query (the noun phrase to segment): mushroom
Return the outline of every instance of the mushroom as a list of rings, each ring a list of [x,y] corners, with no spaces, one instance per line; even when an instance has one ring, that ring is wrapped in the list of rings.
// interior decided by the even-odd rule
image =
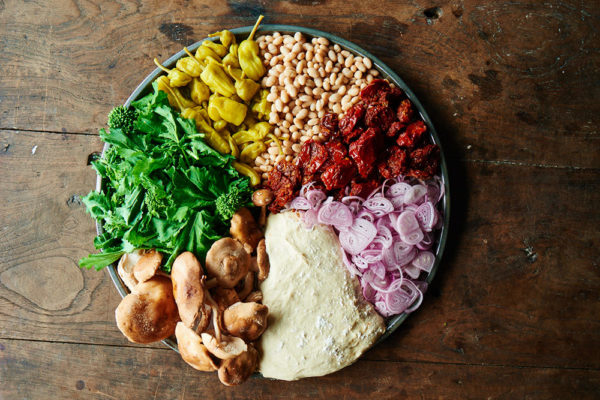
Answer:
[[[192,328],[200,312],[204,310],[203,306],[204,300],[203,273],[202,267],[196,257],[190,252],[183,252],[174,261],[171,272],[171,276],[174,298],[178,308],[180,317],[182,321],[187,327]]]
[[[235,358],[224,360],[221,364],[218,370],[218,376],[220,380],[224,385],[229,386],[239,385],[249,378],[253,372],[257,369],[259,357],[258,351],[251,345],[249,345],[247,350]]]
[[[231,220],[230,235],[241,242],[248,253],[252,253],[256,247],[259,241],[263,238],[263,234],[256,223],[255,219],[247,208],[240,208],[234,215]]]
[[[220,359],[225,360],[233,358],[241,354],[246,351],[248,347],[242,338],[232,336],[222,335],[219,341],[215,336],[208,333],[201,333],[202,341],[210,353]]]
[[[240,301],[240,299],[237,293],[234,289],[223,288],[221,287],[216,287],[212,292],[212,297],[215,301],[220,311],[224,310],[233,304]]]
[[[244,300],[247,302],[252,302],[261,303],[263,299],[263,296],[262,291],[258,290],[250,293]]]
[[[254,280],[255,274],[253,271],[249,271],[244,278],[241,289],[238,292],[238,297],[243,300],[250,294],[254,288]]]
[[[115,314],[117,325],[120,330],[131,342],[140,343],[150,343],[165,339],[173,334],[179,318],[177,308],[173,296],[173,289],[170,279],[163,276],[155,276],[147,281],[139,283],[131,293],[124,297],[116,309]]]
[[[251,302],[238,302],[226,309],[223,314],[223,321],[225,329],[232,335],[239,337],[247,341],[254,341],[260,337],[267,327],[268,307],[259,303]]]
[[[198,334],[188,327],[182,322],[178,322],[176,326],[175,333],[177,340],[178,349],[183,360],[194,368],[201,371],[213,371],[217,369],[217,367],[208,350],[202,343],[202,339]]]
[[[273,200],[274,196],[272,191],[268,189],[261,189],[255,191],[252,196],[252,200],[254,205],[261,208],[261,210],[258,223],[261,227],[265,225],[266,221],[266,206],[270,204]]]
[[[250,256],[244,249],[240,242],[231,238],[222,238],[213,244],[207,254],[206,259],[206,267],[208,274],[216,278],[218,285],[227,288],[234,288],[240,280],[247,274],[250,264]]]
[[[266,246],[265,239],[263,239],[258,243],[257,250],[257,254],[256,258],[258,270],[258,274],[257,277],[259,282],[264,281],[268,276],[270,269],[270,265],[268,255],[266,251]]]
[[[134,287],[138,284],[138,280],[134,277],[134,268],[138,261],[142,255],[142,250],[136,250],[131,253],[125,253],[120,259],[117,267],[117,271],[120,278],[130,291],[133,291]]]
[[[133,269],[133,273],[138,282],[142,282],[146,281],[154,276],[159,268],[162,262],[163,255],[159,252],[153,249],[143,251],[141,258],[138,260]]]

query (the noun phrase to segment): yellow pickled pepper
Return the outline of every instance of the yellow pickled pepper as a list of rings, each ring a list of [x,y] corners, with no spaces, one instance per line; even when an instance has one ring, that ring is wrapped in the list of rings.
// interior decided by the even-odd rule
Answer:
[[[240,161],[247,163],[251,163],[261,154],[266,151],[266,145],[261,141],[257,141],[247,146],[241,151],[240,156]]]
[[[210,91],[207,85],[198,78],[194,78],[190,84],[190,96],[195,103],[200,104],[208,100],[210,96]]]
[[[214,37],[218,36],[220,41],[222,45],[228,48],[231,44],[235,44],[236,41],[234,36],[233,33],[227,30],[223,30],[218,32],[217,32],[207,35],[210,37]]]
[[[204,70],[200,76],[201,80],[208,85],[212,92],[217,93],[225,97],[229,97],[236,93],[235,88],[231,80],[227,74],[215,60],[209,58],[208,62]]]
[[[223,65],[228,66],[230,66],[234,68],[240,68],[237,52],[238,52],[239,45],[235,43],[233,43],[229,48],[229,53],[224,57],[222,61]]]
[[[255,81],[258,81],[266,72],[265,66],[263,64],[262,60],[259,55],[259,46],[253,39],[257,29],[264,16],[260,15],[253,29],[248,38],[240,43],[238,50],[238,57],[239,63],[246,76]]]
[[[154,58],[154,63],[161,69],[167,73],[167,77],[169,80],[170,86],[174,88],[177,87],[186,86],[192,79],[192,77],[186,73],[181,71],[177,68],[169,69],[160,64],[156,58]]]
[[[206,63],[207,59],[211,58],[217,61],[217,62],[221,62],[221,57],[208,47],[203,46],[199,46],[196,51],[195,54],[195,58],[201,62]]]
[[[201,47],[205,47],[209,48],[215,52],[219,57],[224,57],[227,53],[228,51],[226,47],[222,45],[209,40],[205,40],[204,42],[203,40]]]
[[[182,117],[195,120],[196,126],[198,131],[205,134],[205,140],[212,148],[223,154],[229,154],[231,150],[228,142],[223,139],[210,125],[205,116],[206,111],[201,107],[194,107],[185,110],[181,113]]]
[[[234,86],[237,94],[244,102],[249,102],[260,88],[260,84],[250,79],[245,78],[243,71],[241,77],[237,78],[236,74],[232,73],[232,69],[229,65],[228,70],[230,75],[234,78],[235,82]]]
[[[176,68],[181,71],[185,73],[193,78],[195,77],[199,77],[202,71],[202,67],[198,60],[195,57],[192,56],[188,57],[184,57],[179,59],[176,64]]]
[[[251,110],[258,115],[259,118],[267,120],[270,118],[271,105],[268,101],[267,98],[269,94],[269,90],[263,89],[255,99],[251,106]]]
[[[259,174],[251,167],[247,164],[242,162],[232,161],[232,166],[241,174],[250,178],[250,182],[251,186],[257,186],[261,181]]]
[[[209,117],[214,121],[224,120],[235,125],[240,125],[245,119],[247,111],[247,106],[243,104],[225,97],[214,95],[209,98],[208,113]]]
[[[168,100],[171,106],[179,110],[180,112],[188,108],[194,107],[196,104],[192,101],[184,97],[178,89],[170,86],[169,80],[167,76],[162,75],[155,80],[157,84],[157,88],[167,94]]]

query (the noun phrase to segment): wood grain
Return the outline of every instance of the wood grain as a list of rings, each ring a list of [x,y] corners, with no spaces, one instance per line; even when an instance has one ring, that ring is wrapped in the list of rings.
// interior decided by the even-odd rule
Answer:
[[[600,9],[589,4],[576,7],[556,2],[495,2],[485,6],[473,1],[440,1],[436,5],[441,11],[429,19],[424,12],[432,4],[420,2],[300,1],[288,2],[236,1],[203,2],[175,1],[167,5],[158,1],[56,1],[51,8],[42,2],[4,1],[0,17],[4,74],[0,78],[0,128],[96,133],[110,108],[122,101],[154,67],[150,60],[155,56],[164,59],[189,44],[218,29],[252,24],[259,13],[266,14],[266,23],[283,23],[324,29],[353,41],[380,57],[402,76],[421,98],[443,136],[447,137],[449,154],[479,160],[504,160],[535,164],[600,168],[597,127],[600,123],[596,103],[588,99],[600,98],[600,81],[595,79],[600,63],[597,28]],[[539,144],[542,140],[545,144],[542,153]]]
[[[385,342],[365,355],[368,360],[391,360],[582,368],[600,368],[600,357],[589,348],[600,348],[600,278],[598,274],[599,250],[594,244],[600,242],[600,214],[588,212],[600,199],[600,181],[596,170],[575,170],[564,168],[518,167],[510,165],[469,162],[452,163],[453,205],[452,229],[444,261],[422,308]],[[120,299],[106,273],[79,270],[76,261],[92,250],[93,223],[75,197],[87,193],[94,185],[94,173],[87,164],[88,155],[102,148],[97,136],[8,131],[0,134],[0,142],[11,145],[0,157],[0,174],[8,177],[0,199],[6,205],[1,215],[6,227],[0,246],[0,302],[0,338],[120,345],[130,345],[114,326],[114,310]],[[24,200],[20,182],[27,182],[27,195]],[[30,150],[37,145],[34,155]]]
[[[595,399],[600,381],[600,371],[589,370],[441,364],[417,364],[409,362],[385,362],[361,361],[337,373],[324,377],[291,382],[252,378],[241,386],[228,388],[221,385],[215,373],[198,372],[185,364],[174,352],[168,350],[123,348],[107,346],[0,340],[0,379],[10,381],[12,385],[0,385],[0,397],[7,398],[113,399],[255,399],[320,398],[364,399],[368,392],[369,398],[386,399],[517,399],[555,399],[557,393],[576,393],[578,399]],[[100,364],[106,370],[98,370]]]

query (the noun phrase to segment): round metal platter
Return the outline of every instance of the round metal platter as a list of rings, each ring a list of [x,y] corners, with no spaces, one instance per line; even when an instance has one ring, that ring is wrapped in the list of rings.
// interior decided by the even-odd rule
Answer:
[[[436,259],[433,267],[425,281],[430,284],[435,275],[440,263],[444,250],[448,233],[450,214],[450,193],[448,172],[443,150],[438,136],[431,120],[420,102],[411,90],[399,76],[379,59],[355,44],[332,34],[314,29],[287,25],[261,25],[257,35],[278,32],[282,34],[292,34],[300,32],[309,39],[313,37],[323,37],[356,55],[370,58],[373,63],[373,68],[377,69],[383,77],[403,90],[416,108],[428,127],[428,131],[432,142],[440,147],[441,158],[440,162],[441,176],[445,193],[442,200],[443,226],[436,239],[435,249]],[[125,106],[150,92],[152,88],[152,82],[164,72],[157,68],[142,81],[125,102]],[[405,313],[391,317],[386,320],[386,332],[376,343],[380,343],[399,327],[409,314]],[[107,268],[110,276],[119,293],[123,297],[130,293],[117,274],[117,262]],[[239,42],[247,37],[253,27],[248,26],[229,30],[236,35]],[[174,67],[177,60],[187,55],[182,49],[162,64],[169,68]],[[206,38],[187,47],[192,53],[206,40],[214,41],[218,38]],[[176,341],[171,337],[162,342],[172,349],[178,351]],[[103,189],[102,179],[98,175],[95,189],[99,191]],[[96,221],[96,228],[98,235],[103,232],[102,225]],[[109,145],[105,143],[102,155],[103,156]]]

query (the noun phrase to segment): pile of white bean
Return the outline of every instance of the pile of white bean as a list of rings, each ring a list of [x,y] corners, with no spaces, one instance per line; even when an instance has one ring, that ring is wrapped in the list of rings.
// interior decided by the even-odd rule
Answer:
[[[292,161],[295,155],[300,151],[302,143],[310,139],[322,141],[327,138],[320,132],[320,119],[327,113],[336,113],[339,117],[353,105],[358,102],[360,90],[380,74],[373,67],[371,59],[353,55],[336,44],[331,46],[325,37],[313,38],[309,43],[299,31],[293,36],[275,32],[271,35],[260,36],[256,39],[268,71],[262,82],[262,86],[271,90],[267,100],[273,103],[269,122],[275,126],[274,131],[275,135],[283,139],[282,145],[283,155],[275,142],[271,142],[269,149],[255,160],[255,169],[266,179],[268,173],[276,163],[282,160]]]

